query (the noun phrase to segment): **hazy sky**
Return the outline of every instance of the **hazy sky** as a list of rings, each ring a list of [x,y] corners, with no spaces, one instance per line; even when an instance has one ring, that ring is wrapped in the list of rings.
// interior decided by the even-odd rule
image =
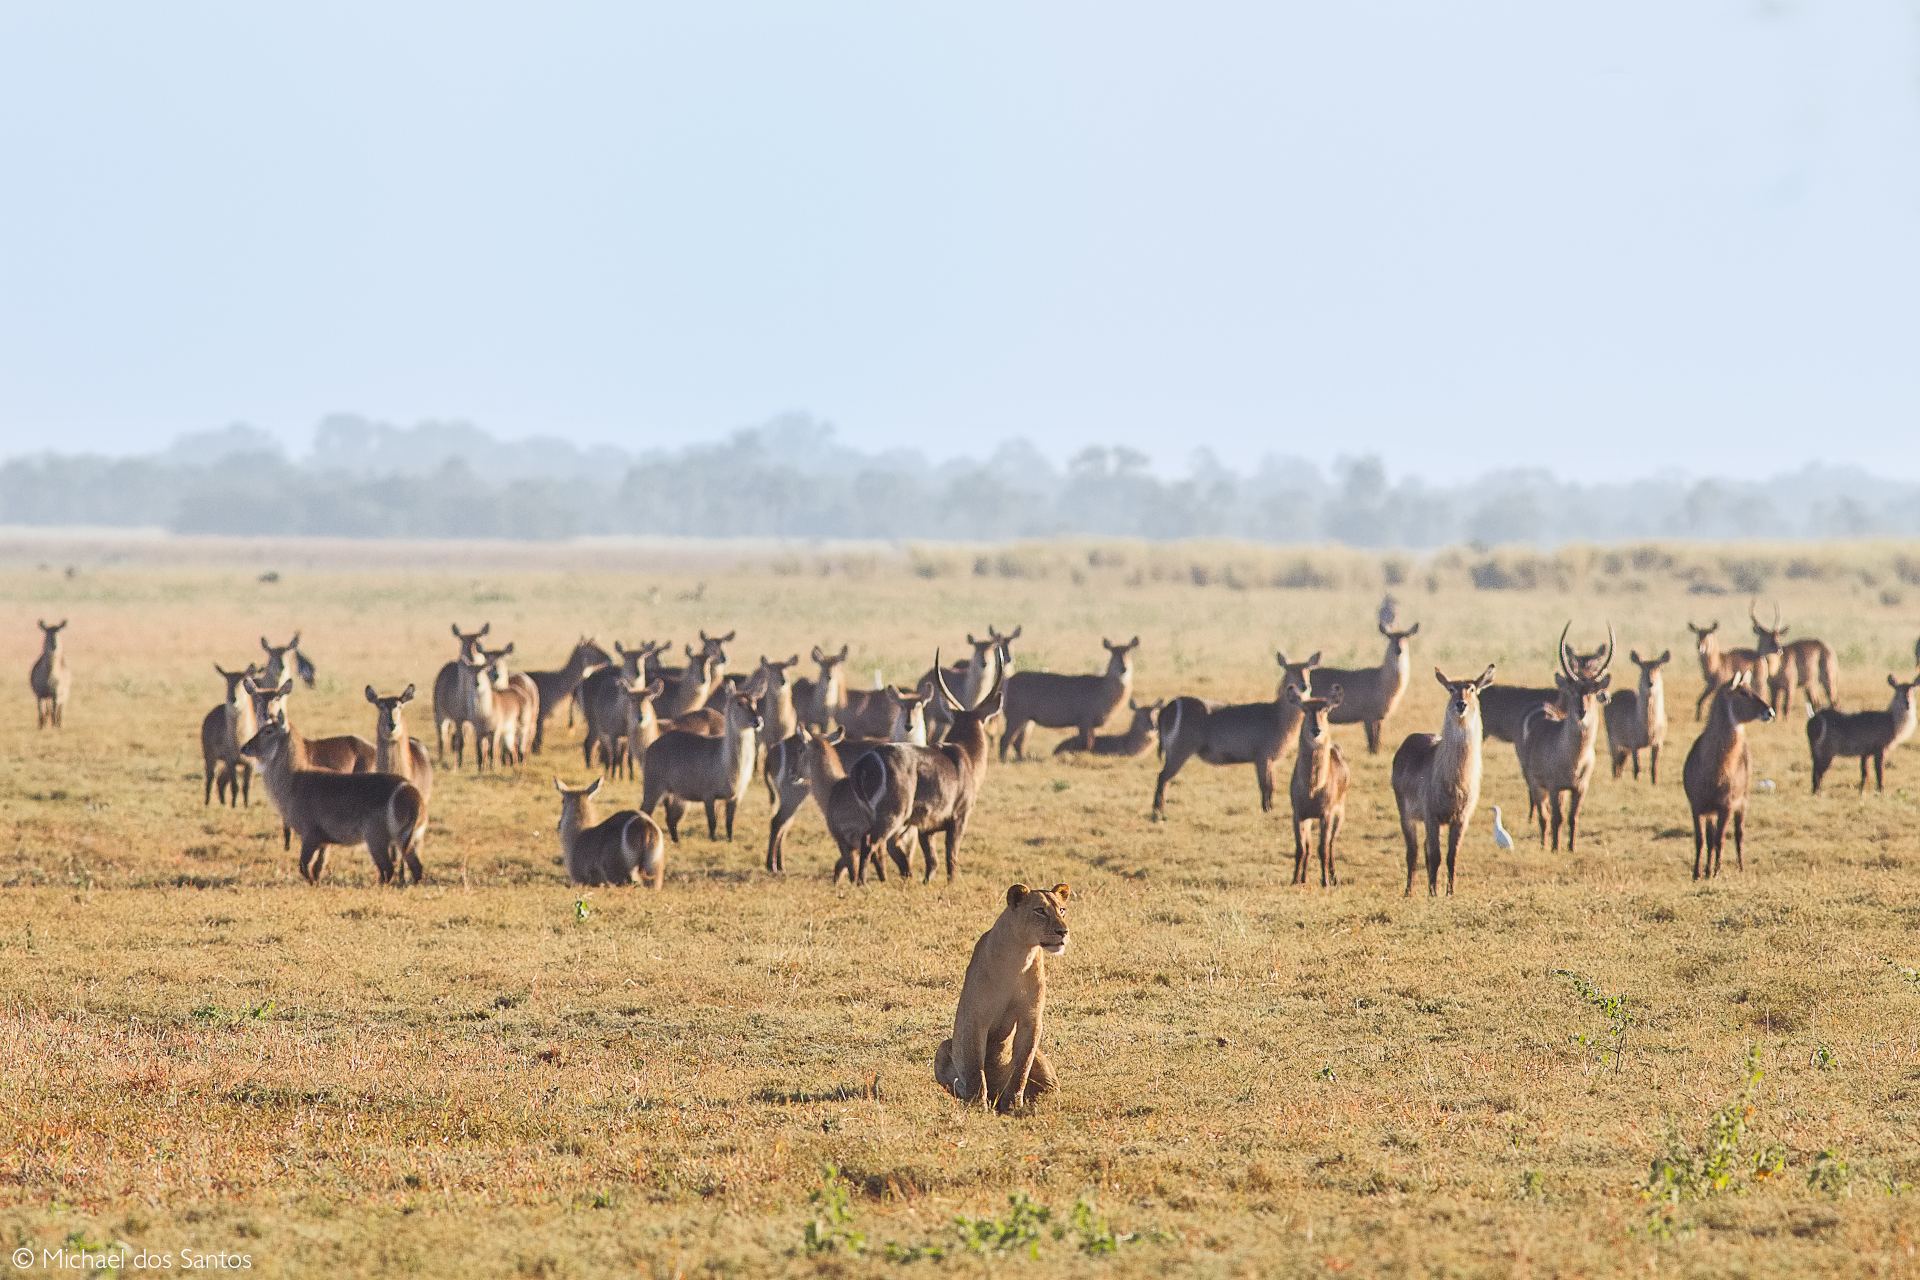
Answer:
[[[1752,475],[1822,455],[1920,476],[1920,0],[1429,0],[1275,3],[484,4],[21,3],[0,8],[0,449],[133,449],[175,433],[244,419],[299,440],[331,409],[397,420],[461,416],[506,436],[553,432],[638,446],[710,436],[791,408],[817,413],[863,446],[900,438],[969,448],[1024,433],[1060,454],[1089,441],[1133,442],[1174,467],[1203,443],[1227,458],[1367,451],[1447,476],[1523,461],[1617,476],[1671,467]]]

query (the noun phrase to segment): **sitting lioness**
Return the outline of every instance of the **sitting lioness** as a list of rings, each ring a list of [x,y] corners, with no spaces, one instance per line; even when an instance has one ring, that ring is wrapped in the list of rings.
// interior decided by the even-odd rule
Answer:
[[[1056,1087],[1056,1077],[1039,1045],[1046,995],[1045,954],[1059,955],[1067,948],[1068,930],[1064,906],[1070,887],[1061,883],[1046,891],[1015,884],[1008,889],[1006,909],[976,944],[966,973],[951,1038],[940,1043],[933,1066],[938,1083],[958,1098],[1010,1112]]]

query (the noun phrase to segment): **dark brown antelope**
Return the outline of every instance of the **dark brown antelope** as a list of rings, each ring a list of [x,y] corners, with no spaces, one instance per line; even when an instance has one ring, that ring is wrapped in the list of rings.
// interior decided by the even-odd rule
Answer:
[[[1756,649],[1741,648],[1729,649],[1721,647],[1717,638],[1720,623],[1716,620],[1704,629],[1688,621],[1686,625],[1695,638],[1697,654],[1705,687],[1696,702],[1696,721],[1700,720],[1706,704],[1719,688],[1737,674],[1746,673],[1751,684],[1762,688],[1770,674],[1770,664]]]
[[[664,801],[668,838],[677,844],[680,819],[688,803],[701,803],[706,811],[709,839],[717,839],[717,806],[724,804],[727,840],[732,841],[738,803],[745,796],[755,767],[760,719],[754,703],[759,691],[749,683],[748,692],[736,696],[727,708],[724,732],[718,738],[676,729],[663,732],[644,753],[642,811],[649,815]]]
[[[872,816],[867,843],[869,849],[892,848],[909,833],[917,837],[924,863],[923,882],[931,880],[936,865],[931,840],[936,832],[944,834],[947,878],[955,877],[957,846],[963,837],[984,775],[988,756],[986,721],[1000,712],[1009,680],[1003,676],[974,708],[965,708],[948,684],[937,652],[934,665],[936,689],[952,718],[948,741],[937,748],[892,743],[865,756],[850,768],[856,798]],[[1117,649],[1117,659],[1132,648],[1126,645]]]
[[[794,737],[798,741],[805,786],[819,807],[838,854],[832,875],[836,884],[844,871],[850,883],[864,883],[870,861],[879,880],[885,880],[885,860],[871,845],[869,834],[873,816],[855,795],[846,766],[884,744],[860,739],[849,743],[837,729],[833,734],[814,734],[803,725]],[[784,871],[783,859],[775,853],[776,871]]]
[[[1135,651],[1141,642],[1137,635],[1121,645],[1102,638],[1109,659],[1102,675],[1083,675],[1038,671],[1022,671],[1001,677],[993,687],[1002,692],[1006,723],[999,747],[1000,758],[1004,761],[1010,748],[1024,760],[1026,739],[1031,726],[1076,729],[1083,743],[1090,746],[1096,732],[1131,697]],[[946,682],[942,674],[939,683],[945,688]]]
[[[1436,667],[1434,676],[1448,695],[1440,734],[1409,734],[1394,755],[1390,775],[1406,849],[1406,897],[1411,895],[1423,826],[1430,897],[1435,896],[1441,855],[1440,829],[1447,828],[1447,895],[1453,894],[1456,852],[1477,805],[1482,767],[1479,695],[1492,681],[1495,668],[1490,664],[1477,679],[1451,681]]]
[[[565,665],[557,671],[530,671],[523,673],[533,684],[537,693],[538,713],[531,750],[537,753],[543,749],[545,722],[564,704],[568,709],[568,727],[572,727],[581,684],[592,671],[611,664],[613,658],[587,637],[581,637],[572,650]]]
[[[723,678],[728,659],[723,646],[733,640],[736,633],[732,631],[720,636],[710,636],[701,629],[702,648],[696,652],[690,645],[683,648],[689,660],[688,666],[675,668],[660,665],[657,655],[650,659],[649,678],[665,681],[666,691],[659,700],[658,713],[663,720],[671,720],[705,706]]]
[[[1561,692],[1557,683],[1542,687],[1513,686],[1497,683],[1481,692],[1480,706],[1484,736],[1518,745],[1522,728],[1529,715],[1537,708],[1558,706]],[[1577,653],[1563,642],[1557,658],[1557,669],[1563,672],[1570,667],[1583,675],[1593,676],[1600,659],[1608,653],[1605,647],[1588,654]]]
[[[644,681],[640,678],[652,655],[664,646],[649,642],[630,650],[617,641],[614,646],[619,662],[593,670],[583,681],[578,694],[586,727],[582,743],[584,767],[594,769],[596,750],[602,766],[611,776],[634,776],[646,749],[659,734],[655,701],[665,689],[664,681]]]
[[[1012,632],[1003,634],[990,624],[988,638],[983,642],[970,634],[966,638],[972,654],[947,669],[947,683],[958,688],[962,700],[969,707],[975,706],[994,681],[1011,672],[1013,642],[1021,636],[1023,628],[1016,625]],[[929,669],[915,687],[928,698],[928,745],[937,745],[944,741],[949,724],[944,708],[939,699],[934,697],[933,673]]]
[[[268,685],[277,687],[285,680],[289,672],[296,675],[310,689],[315,686],[317,673],[313,664],[300,649],[300,633],[296,632],[286,645],[276,646],[270,643],[265,636],[260,636],[260,644],[267,657],[263,667],[263,679]]]
[[[1419,623],[1403,630],[1390,629],[1385,623],[1377,623],[1378,630],[1387,642],[1382,662],[1378,667],[1357,669],[1320,668],[1311,673],[1314,690],[1324,690],[1338,683],[1344,690],[1344,704],[1332,714],[1334,724],[1359,723],[1363,725],[1369,754],[1378,754],[1385,722],[1391,715],[1409,683],[1410,659],[1409,640],[1419,633]]]
[[[565,868],[572,883],[583,885],[619,885],[644,882],[657,891],[664,881],[665,844],[658,826],[649,816],[633,810],[622,810],[599,822],[592,801],[604,781],[598,778],[584,788],[569,788],[556,777],[553,782],[561,797],[561,811],[557,826]]]
[[[829,653],[816,644],[810,654],[817,667],[817,676],[813,678],[802,677],[795,680],[793,695],[796,711],[801,721],[817,732],[828,732],[834,727],[838,710],[845,702],[844,667],[850,651],[845,644],[838,653]]]
[[[1153,816],[1163,818],[1167,789],[1181,769],[1195,756],[1210,765],[1252,764],[1263,812],[1272,810],[1276,772],[1284,754],[1295,745],[1301,713],[1298,700],[1289,697],[1291,693],[1305,694],[1321,655],[1316,652],[1303,662],[1289,664],[1283,652],[1275,655],[1283,673],[1274,700],[1226,706],[1186,695],[1170,701],[1159,715],[1158,724],[1163,761],[1154,792]]]
[[[1752,687],[1753,673],[1739,669],[1718,687],[1707,724],[1690,749],[1683,766],[1683,783],[1692,815],[1695,855],[1693,879],[1718,875],[1728,824],[1732,824],[1738,869],[1743,871],[1744,818],[1751,781],[1751,757],[1744,730],[1747,723],[1774,719],[1773,709]]]
[[[1883,791],[1883,776],[1886,754],[1912,737],[1916,727],[1916,681],[1900,681],[1889,673],[1886,680],[1893,692],[1887,709],[1845,713],[1829,706],[1814,713],[1807,722],[1807,736],[1812,758],[1812,792],[1817,795],[1826,774],[1837,757],[1858,757],[1860,761],[1860,793],[1864,793],[1871,763],[1876,791]]]
[[[344,774],[296,767],[291,730],[280,719],[268,719],[242,749],[259,767],[269,796],[287,827],[301,835],[300,871],[308,883],[319,883],[330,844],[366,845],[381,883],[419,881],[424,877],[419,855],[426,819],[426,804],[418,789],[401,777],[378,773]]]
[[[1821,708],[1830,709],[1836,707],[1834,692],[1839,680],[1836,655],[1829,645],[1813,637],[1782,644],[1781,639],[1791,629],[1781,623],[1776,605],[1772,627],[1762,626],[1750,607],[1750,619],[1757,643],[1756,653],[1768,663],[1767,697],[1777,714],[1784,716],[1791,712],[1794,691],[1803,692],[1810,713]],[[1823,701],[1816,704],[1812,690],[1817,680]]]
[[[825,794],[815,788],[813,769],[816,763],[808,754],[809,744],[820,738],[832,748],[837,767],[843,774],[865,753],[890,741],[898,743],[923,743],[926,735],[922,702],[916,702],[897,719],[889,739],[847,738],[839,729],[828,735],[816,734],[808,724],[800,723],[794,734],[783,740],[770,742],[766,754],[766,777],[774,792],[775,811],[770,825],[766,866],[769,872],[783,873],[785,837],[809,796],[816,797],[832,831],[836,812],[843,818],[849,812],[843,803],[830,809],[830,801],[820,799]]]
[[[1607,701],[1612,648],[1611,626],[1608,645],[1590,675],[1575,660],[1561,637],[1562,670],[1556,677],[1560,699],[1556,708],[1536,708],[1525,720],[1516,750],[1529,797],[1529,815],[1537,818],[1543,848],[1548,844],[1549,815],[1553,850],[1558,851],[1563,820],[1562,793],[1567,795],[1564,819],[1569,853],[1576,849],[1578,815],[1591,781],[1602,710]]]
[[[288,729],[292,769],[364,774],[374,771],[377,752],[374,744],[352,733],[310,739],[291,728],[287,709],[294,682],[289,678],[277,686],[264,686],[253,677],[242,681],[252,701],[256,722],[263,726],[270,722],[277,722]]]
[[[406,733],[403,707],[415,697],[416,687],[411,683],[398,695],[380,696],[371,684],[365,687],[365,697],[376,709],[375,762],[373,771],[404,777],[420,791],[423,803],[430,806],[433,787],[433,768],[429,754],[422,741]]]
[[[484,623],[477,631],[463,632],[455,622],[450,628],[458,644],[456,659],[443,665],[436,675],[433,693],[438,763],[444,766],[448,741],[453,740],[457,768],[464,764],[465,724],[471,713],[470,685],[462,676],[459,662],[477,657],[483,639],[490,632],[490,623]]]
[[[1317,824],[1317,845],[1321,888],[1338,884],[1334,848],[1344,816],[1344,805],[1349,783],[1349,768],[1340,749],[1332,740],[1328,714],[1342,702],[1343,688],[1334,684],[1323,698],[1302,698],[1298,690],[1288,685],[1287,697],[1299,713],[1298,745],[1290,789],[1293,829],[1296,847],[1292,884],[1307,884],[1308,851],[1307,830],[1310,823]]]
[[[240,751],[258,729],[253,700],[244,685],[257,671],[251,663],[244,671],[230,672],[215,663],[214,668],[225,682],[225,696],[222,702],[211,709],[202,720],[201,732],[205,784],[202,804],[211,804],[217,785],[221,804],[234,808],[243,803],[249,806],[253,767]]]
[[[1061,741],[1055,748],[1055,755],[1084,753],[1099,756],[1136,758],[1156,749],[1159,743],[1158,718],[1165,704],[1162,700],[1143,706],[1130,699],[1128,705],[1131,716],[1128,729],[1121,734],[1097,734],[1090,749],[1077,734]]]
[[[42,635],[43,647],[30,671],[30,685],[36,701],[37,728],[63,727],[64,709],[70,693],[71,675],[61,637],[69,621],[64,619],[56,624],[50,625],[38,619]]]
[[[1667,726],[1664,698],[1664,668],[1671,660],[1671,650],[1665,650],[1655,659],[1645,660],[1634,649],[1628,656],[1639,670],[1637,689],[1614,692],[1607,704],[1604,717],[1614,778],[1619,778],[1630,759],[1634,780],[1640,777],[1640,752],[1647,751],[1649,780],[1657,786],[1659,756],[1664,744]]]

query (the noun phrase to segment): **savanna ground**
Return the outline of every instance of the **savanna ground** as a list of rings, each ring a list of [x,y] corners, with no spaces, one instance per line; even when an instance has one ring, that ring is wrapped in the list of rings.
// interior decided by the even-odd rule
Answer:
[[[1203,546],[1045,546],[976,551],[324,546],[9,537],[0,548],[0,618],[18,680],[0,752],[0,1246],[241,1254],[254,1274],[961,1273],[1913,1274],[1920,1223],[1920,756],[1898,755],[1884,795],[1855,795],[1847,763],[1812,801],[1800,714],[1754,733],[1757,774],[1778,784],[1753,800],[1747,870],[1696,886],[1679,775],[1700,680],[1683,621],[1716,617],[1739,638],[1749,591],[1838,649],[1847,705],[1882,705],[1887,672],[1912,670],[1920,567],[1891,547],[1686,549],[1401,558]],[[1378,661],[1372,615],[1385,586],[1420,625],[1412,685],[1387,741],[1438,722],[1432,667],[1544,680],[1562,621],[1588,646],[1613,622],[1623,651],[1673,649],[1669,766],[1659,788],[1601,777],[1575,854],[1493,848],[1484,804],[1525,810],[1511,748],[1490,743],[1486,790],[1451,899],[1407,898],[1384,755],[1367,758],[1357,727],[1339,731],[1355,770],[1339,889],[1291,889],[1284,812],[1262,816],[1248,770],[1188,766],[1163,825],[1148,821],[1153,760],[993,765],[955,883],[835,886],[817,814],[797,827],[783,880],[761,872],[767,802],[756,788],[731,846],[695,836],[670,853],[666,891],[573,889],[558,870],[552,776],[583,778],[575,729],[515,776],[439,775],[424,888],[379,890],[363,852],[336,850],[327,885],[302,885],[260,788],[243,811],[202,807],[197,725],[230,667],[298,628],[320,678],[293,706],[307,732],[372,731],[362,686],[429,688],[458,623],[487,622],[536,666],[556,666],[583,631],[606,643],[738,627],[734,664],[850,640],[857,674],[905,678],[989,623],[1023,624],[1022,667],[1097,670],[1100,638],[1140,635],[1139,695],[1270,696],[1276,647],[1342,664]],[[1004,1118],[959,1107],[929,1077],[971,946],[1015,880],[1074,885],[1072,948],[1054,965],[1048,1044],[1064,1086],[1031,1114]],[[75,695],[64,732],[35,733],[26,683],[40,617],[69,616]]]

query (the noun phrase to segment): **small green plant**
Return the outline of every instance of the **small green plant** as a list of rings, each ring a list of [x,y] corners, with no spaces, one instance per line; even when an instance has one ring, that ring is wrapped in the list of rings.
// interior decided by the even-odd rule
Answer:
[[[1332,1083],[1337,1081],[1337,1073],[1335,1067],[1330,1063],[1322,1065],[1316,1073],[1316,1078],[1322,1081]]]
[[[1544,1200],[1546,1196],[1546,1181],[1544,1175],[1533,1169],[1526,1169],[1521,1172],[1519,1180],[1518,1198],[1524,1200]]]
[[[1886,963],[1897,975],[1910,984],[1920,987],[1920,969],[1901,965],[1890,958],[1886,958]]]
[[[1810,1065],[1819,1070],[1830,1070],[1837,1064],[1837,1058],[1831,1047],[1824,1043],[1816,1044],[1810,1054]]]
[[[1764,1074],[1758,1046],[1749,1046],[1744,1063],[1744,1082],[1739,1098],[1713,1113],[1703,1142],[1696,1148],[1685,1143],[1677,1134],[1670,1135],[1667,1150],[1653,1160],[1643,1190],[1668,1207],[1738,1189],[1738,1181],[1744,1170],[1761,1182],[1785,1167],[1784,1154],[1771,1145],[1749,1157],[1742,1154],[1755,1108],[1754,1099]]]
[[[857,1254],[866,1250],[866,1236],[852,1226],[854,1216],[850,1192],[836,1165],[827,1164],[822,1167],[822,1182],[808,1197],[816,1212],[803,1229],[803,1244],[808,1253],[843,1252]]]
[[[576,900],[574,914],[575,921],[586,921],[592,913],[586,897],[582,896]]]
[[[954,1225],[962,1248],[969,1252],[984,1254],[1024,1250],[1037,1259],[1043,1229],[1051,1219],[1051,1211],[1022,1192],[1015,1192],[1009,1198],[1009,1210],[1003,1217],[957,1218]]]
[[[1808,1172],[1807,1184],[1810,1189],[1835,1198],[1851,1195],[1852,1170],[1850,1164],[1832,1149],[1828,1148],[1822,1150],[1815,1158]]]
[[[1550,975],[1568,979],[1582,999],[1605,1017],[1608,1025],[1604,1034],[1612,1054],[1612,1070],[1617,1074],[1623,1058],[1627,1035],[1632,1019],[1626,997],[1622,994],[1608,994],[1601,991],[1584,975],[1568,969],[1554,969]],[[1577,1033],[1570,1038],[1585,1049],[1595,1049],[1601,1041],[1589,1033]]]

